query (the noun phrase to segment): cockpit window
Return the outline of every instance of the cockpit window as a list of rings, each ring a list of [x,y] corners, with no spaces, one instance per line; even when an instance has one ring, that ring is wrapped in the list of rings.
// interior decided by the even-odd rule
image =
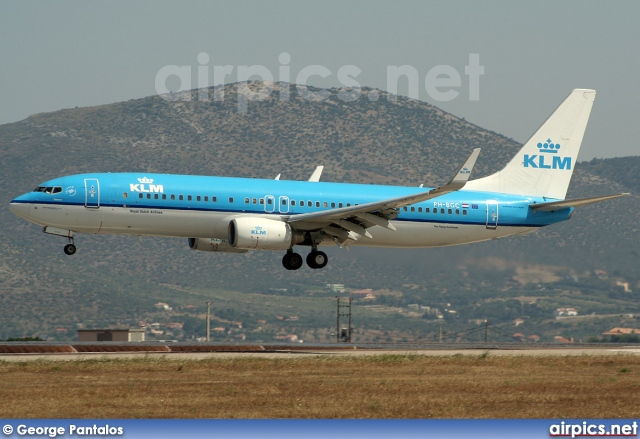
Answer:
[[[40,186],[35,189],[34,188],[34,192],[43,192],[49,194],[56,194],[62,192],[62,187],[50,187]]]

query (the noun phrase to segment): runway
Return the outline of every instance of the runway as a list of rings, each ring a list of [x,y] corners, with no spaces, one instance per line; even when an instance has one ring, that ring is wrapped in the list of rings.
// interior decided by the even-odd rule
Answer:
[[[238,358],[243,357],[266,358],[294,358],[302,356],[316,356],[321,357],[393,355],[454,356],[458,355],[475,356],[487,355],[492,356],[567,356],[640,355],[640,345],[590,344],[573,344],[569,345],[549,344],[494,343],[490,344],[433,344],[427,345],[393,344],[376,345],[364,344],[293,344],[289,345],[190,343],[116,343],[112,342],[98,343],[55,343],[38,342],[34,343],[0,343],[0,361],[76,361],[102,359],[134,359],[147,358],[177,360],[199,360],[215,358]]]

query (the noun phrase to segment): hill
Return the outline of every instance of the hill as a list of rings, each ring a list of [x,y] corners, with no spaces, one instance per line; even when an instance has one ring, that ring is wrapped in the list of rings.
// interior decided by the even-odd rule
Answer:
[[[300,308],[319,326],[317,307],[323,307],[327,329],[333,325],[333,307],[326,294],[318,293],[325,284],[342,283],[350,287],[400,291],[402,299],[380,299],[400,308],[415,303],[436,308],[465,308],[459,322],[491,314],[506,322],[522,314],[522,309],[496,313],[488,299],[545,296],[539,318],[550,317],[553,306],[579,304],[580,312],[636,313],[640,278],[637,268],[639,264],[640,156],[577,163],[568,197],[578,197],[630,191],[632,196],[578,210],[571,221],[526,236],[456,248],[404,251],[372,249],[328,250],[332,262],[324,270],[283,271],[278,252],[258,252],[245,255],[208,254],[190,251],[183,240],[81,235],[76,241],[79,251],[73,258],[62,254],[63,240],[42,234],[38,228],[12,215],[7,208],[0,210],[3,227],[0,243],[0,338],[29,335],[72,336],[77,323],[93,326],[119,323],[131,326],[142,320],[190,320],[194,326],[200,323],[196,312],[177,312],[180,306],[195,306],[201,311],[206,297],[218,297],[213,313],[222,321],[271,319],[288,307],[292,316]],[[156,96],[103,106],[71,109],[32,116],[23,121],[0,126],[0,180],[7,200],[52,177],[83,172],[161,172],[272,178],[281,172],[284,179],[306,179],[317,164],[325,165],[323,180],[402,185],[437,185],[445,182],[474,146],[483,148],[472,179],[488,174],[502,167],[520,147],[517,142],[469,123],[428,104],[400,97],[393,101],[381,90],[375,103],[364,97],[348,102],[339,97],[340,90],[329,89],[327,100],[308,100],[291,85],[289,101],[279,100],[279,91],[288,84],[277,83],[268,99],[248,102],[247,113],[238,112],[239,90],[236,84],[224,86],[224,101],[199,101],[194,90],[189,101],[169,101]],[[271,289],[287,289],[285,300],[262,304],[260,298]],[[261,302],[248,316],[233,301],[230,291],[247,302]],[[172,316],[156,312],[153,303],[165,300],[175,305]],[[370,309],[371,325],[391,324],[388,318]],[[409,330],[423,323],[404,319],[391,325]],[[615,282],[629,283],[632,293],[619,293]],[[299,304],[301,294],[318,300],[306,307]],[[531,121],[532,131],[542,121]],[[211,97],[223,89],[208,90]],[[374,90],[362,89],[365,96]]]

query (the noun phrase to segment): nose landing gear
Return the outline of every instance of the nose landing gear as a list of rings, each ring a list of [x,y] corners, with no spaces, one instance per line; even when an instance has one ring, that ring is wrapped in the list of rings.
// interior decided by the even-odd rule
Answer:
[[[65,245],[64,249],[64,253],[68,255],[72,255],[76,253],[76,246],[72,243],[68,243],[70,244]]]
[[[43,228],[43,232],[48,234],[65,237],[68,239],[68,244],[64,246],[64,253],[68,255],[72,255],[76,253],[76,247],[74,244],[74,232],[70,230],[56,228],[51,226],[47,226]]]

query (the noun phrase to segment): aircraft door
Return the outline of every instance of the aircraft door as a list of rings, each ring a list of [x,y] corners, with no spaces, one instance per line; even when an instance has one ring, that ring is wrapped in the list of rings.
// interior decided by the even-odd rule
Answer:
[[[92,208],[96,209],[100,207],[100,188],[98,179],[94,178],[88,178],[84,179],[85,187],[85,208]]]
[[[274,212],[275,208],[275,197],[271,195],[266,195],[265,198],[265,202],[264,206],[265,212],[270,213]]]
[[[280,196],[279,199],[279,205],[278,203],[280,213],[288,213],[289,211],[289,198],[286,196]]]
[[[498,200],[487,200],[486,205],[486,229],[496,229],[498,225],[499,215],[498,204]]]

